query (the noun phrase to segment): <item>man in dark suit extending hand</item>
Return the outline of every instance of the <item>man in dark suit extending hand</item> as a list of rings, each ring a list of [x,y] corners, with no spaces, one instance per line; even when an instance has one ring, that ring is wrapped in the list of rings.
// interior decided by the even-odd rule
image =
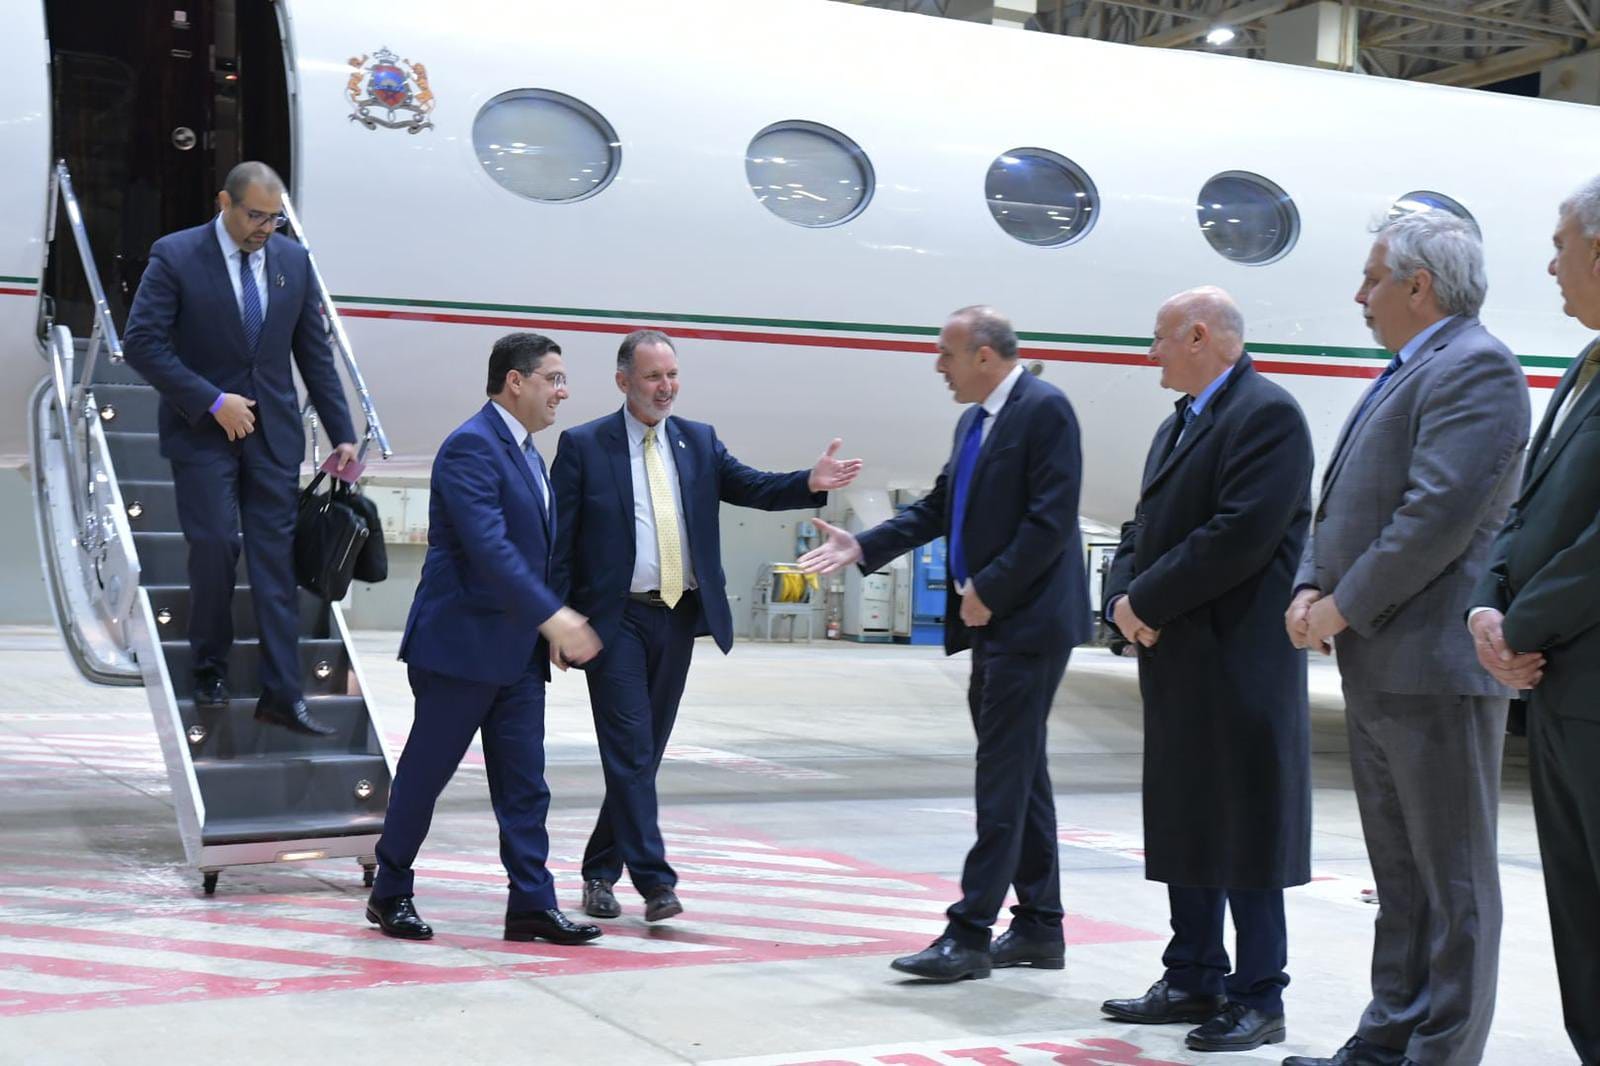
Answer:
[[[640,330],[626,336],[618,349],[616,383],[627,399],[622,410],[568,430],[562,435],[552,472],[561,518],[553,567],[554,591],[590,618],[606,649],[586,671],[607,793],[583,857],[584,909],[592,917],[614,918],[622,911],[612,889],[626,867],[645,904],[644,919],[655,922],[683,912],[659,827],[655,778],[675,720],[697,634],[711,634],[725,654],[732,644],[732,625],[720,555],[719,506],[722,502],[767,510],[810,508],[825,504],[827,491],[846,487],[860,470],[860,461],[836,459],[837,439],[810,470],[768,474],[745,466],[729,454],[711,426],[672,415],[679,387],[677,357],[671,339],[657,330]]]
[[[297,647],[298,609],[291,549],[304,437],[290,363],[290,352],[334,447],[339,469],[356,458],[355,435],[325,332],[318,291],[303,246],[274,232],[287,222],[282,212],[283,182],[265,163],[247,162],[232,168],[219,195],[221,211],[211,222],[163,237],[155,244],[129,314],[124,341],[125,360],[161,393],[159,426],[162,454],[172,463],[177,510],[189,552],[194,699],[200,709],[221,709],[229,705],[228,658],[233,640],[232,603],[242,530],[260,642],[262,691],[254,717],[298,732],[325,735],[334,731],[308,714]]]
[[[1600,780],[1595,773],[1600,764],[1600,390],[1593,383],[1600,366],[1600,341],[1592,341],[1570,367],[1552,397],[1530,447],[1520,493],[1491,550],[1489,567],[1473,593],[1470,625],[1480,663],[1498,680],[1514,690],[1530,690],[1528,740],[1531,785],[1567,1033],[1585,1066],[1600,1065]],[[1549,270],[1559,284],[1565,311],[1591,330],[1600,330],[1600,179],[1592,179],[1561,205]]]
[[[827,540],[799,560],[809,572],[828,573],[855,562],[868,572],[940,535],[949,536],[945,647],[948,654],[972,648],[969,708],[977,735],[976,838],[962,871],[962,899],[947,909],[947,930],[924,951],[893,961],[893,969],[935,982],[988,977],[992,966],[1029,965],[1060,970],[1064,964],[1056,821],[1047,764],[1046,722],[1072,648],[1091,637],[1085,561],[1077,515],[1081,475],[1078,423],[1061,391],[1027,373],[1019,363],[1016,333],[994,308],[974,306],[953,313],[941,331],[936,368],[965,409],[957,425],[952,455],[930,493],[897,516],[857,536],[819,521]],[[1012,884],[1018,896],[1009,930],[990,947],[991,928]]]
[[[547,868],[548,838],[545,822],[550,796],[544,777],[544,690],[552,648],[568,662],[584,663],[600,649],[599,640],[581,615],[563,605],[550,588],[551,547],[563,518],[532,436],[552,424],[568,390],[560,346],[536,333],[512,333],[497,341],[488,360],[488,402],[440,445],[430,482],[429,548],[399,651],[415,697],[415,719],[397,767],[377,856],[379,866],[366,917],[391,937],[427,940],[433,933],[414,910],[412,865],[429,828],[436,800],[453,774],[475,733],[481,732],[490,793],[500,830],[500,851],[510,882],[504,933],[506,940],[577,944],[602,935],[598,926],[572,923],[557,907],[553,882]]]
[[[1106,1000],[1101,1010],[1119,1020],[1148,1024],[1199,1023],[1186,1040],[1195,1051],[1242,1051],[1285,1039],[1282,989],[1288,984],[1284,887],[1308,882],[1311,817],[1309,726],[1304,653],[1289,643],[1280,616],[1291,592],[1308,525],[1313,446],[1304,417],[1290,394],[1258,373],[1243,348],[1244,320],[1235,302],[1221,289],[1201,288],[1171,298],[1158,313],[1150,358],[1162,366],[1161,385],[1185,394],[1157,432],[1146,462],[1135,519],[1127,524],[1107,581],[1105,615],[1139,651],[1144,718],[1144,810],[1146,878],[1167,883],[1173,935],[1163,955],[1164,975],[1141,998]],[[1231,967],[1224,941],[1224,917],[1231,908],[1236,935],[1236,964]]]

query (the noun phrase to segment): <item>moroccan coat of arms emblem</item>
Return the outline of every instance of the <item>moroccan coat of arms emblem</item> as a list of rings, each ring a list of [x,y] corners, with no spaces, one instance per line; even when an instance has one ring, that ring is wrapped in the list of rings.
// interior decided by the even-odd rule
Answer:
[[[346,96],[353,108],[350,118],[371,130],[379,128],[404,129],[413,134],[434,127],[428,116],[436,104],[423,63],[403,59],[385,47],[371,54],[349,59],[349,66],[353,68],[346,85]]]

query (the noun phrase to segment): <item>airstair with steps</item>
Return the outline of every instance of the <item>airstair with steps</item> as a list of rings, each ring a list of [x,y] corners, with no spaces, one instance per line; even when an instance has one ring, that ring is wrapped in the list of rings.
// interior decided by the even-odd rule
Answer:
[[[44,319],[40,336],[50,370],[29,403],[36,521],[54,612],[72,660],[85,678],[96,685],[144,685],[166,767],[185,858],[201,873],[204,892],[213,893],[221,869],[238,865],[347,857],[358,860],[370,885],[394,762],[377,722],[341,606],[299,590],[299,651],[310,713],[336,730],[329,736],[307,736],[255,721],[260,652],[252,594],[242,556],[233,606],[235,641],[229,660],[230,705],[221,709],[199,709],[192,698],[187,550],[178,522],[170,464],[160,454],[157,432],[158,394],[122,361],[120,345],[65,164],[57,164],[52,181],[52,216],[58,206],[69,227],[60,242],[51,234],[52,252],[76,251],[96,306],[90,337],[76,340],[67,327]],[[390,450],[358,365],[313,259],[334,350],[339,352],[367,419],[362,451],[375,441],[386,458]],[[284,202],[295,232],[305,238],[287,195]]]

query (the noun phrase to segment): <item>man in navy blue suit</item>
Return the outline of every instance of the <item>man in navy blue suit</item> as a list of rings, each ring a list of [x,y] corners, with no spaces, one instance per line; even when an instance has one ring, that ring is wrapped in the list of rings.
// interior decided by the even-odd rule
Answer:
[[[491,798],[500,828],[501,857],[510,881],[504,938],[575,944],[601,936],[599,927],[572,923],[558,908],[547,861],[546,815],[550,796],[544,777],[544,693],[552,650],[568,662],[585,663],[601,648],[584,617],[564,605],[550,587],[551,545],[566,516],[556,501],[532,435],[554,423],[557,405],[568,396],[560,346],[538,333],[512,333],[496,341],[489,359],[487,391],[491,399],[442,443],[433,466],[430,485],[429,547],[400,648],[415,698],[415,718],[392,784],[384,831],[376,849],[378,870],[366,917],[390,937],[428,939],[433,930],[418,917],[413,901],[413,863],[430,826],[434,806],[476,733],[481,731]]]
[[[1061,391],[1023,371],[1011,323],[990,307],[974,306],[954,312],[940,332],[937,368],[960,403],[969,404],[957,424],[951,457],[929,493],[895,517],[857,536],[818,520],[827,540],[799,560],[809,572],[828,573],[855,562],[868,573],[940,535],[948,535],[945,646],[948,655],[970,647],[973,661],[967,700],[977,736],[976,804],[977,838],[962,870],[962,898],[947,910],[947,930],[924,951],[894,960],[892,968],[933,982],[988,977],[993,965],[1063,969],[1064,957],[1055,813],[1047,763],[1046,722],[1072,648],[1091,637],[1085,563],[1077,514],[1081,475],[1078,425],[1070,405]],[[990,946],[991,928],[1012,885],[1018,897],[1009,930]]]
[[[659,827],[655,779],[677,712],[697,634],[711,634],[725,654],[732,644],[732,626],[720,556],[719,503],[771,510],[809,508],[825,504],[827,491],[848,486],[860,469],[860,460],[837,460],[837,439],[811,469],[779,474],[753,470],[730,456],[711,426],[671,415],[678,390],[678,362],[671,339],[657,330],[629,333],[618,349],[616,383],[627,398],[623,410],[568,430],[562,435],[552,472],[561,517],[553,569],[555,592],[589,617],[606,649],[586,670],[607,792],[583,858],[584,910],[593,917],[617,917],[621,909],[612,890],[625,865],[646,905],[644,919],[655,922],[683,912]]]
[[[291,546],[304,438],[291,367],[290,352],[331,440],[339,469],[356,457],[355,434],[326,336],[318,293],[303,246],[273,232],[284,224],[282,180],[259,161],[233,167],[218,198],[222,209],[214,220],[157,240],[131,308],[124,340],[125,360],[160,392],[160,450],[172,464],[178,515],[189,550],[190,630],[196,707],[216,709],[229,705],[228,658],[233,641],[232,602],[242,529],[260,641],[261,694],[254,717],[304,734],[332,733],[307,712],[297,645],[298,609]]]

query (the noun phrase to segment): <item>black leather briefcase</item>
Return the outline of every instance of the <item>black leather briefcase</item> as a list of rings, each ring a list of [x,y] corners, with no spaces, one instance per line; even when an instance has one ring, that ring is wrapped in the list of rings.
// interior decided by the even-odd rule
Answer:
[[[301,494],[294,538],[294,562],[296,578],[299,585],[329,601],[342,599],[348,590],[357,561],[371,534],[366,520],[351,503],[354,493],[348,485],[336,479],[327,493],[317,491],[326,474],[320,471]]]

